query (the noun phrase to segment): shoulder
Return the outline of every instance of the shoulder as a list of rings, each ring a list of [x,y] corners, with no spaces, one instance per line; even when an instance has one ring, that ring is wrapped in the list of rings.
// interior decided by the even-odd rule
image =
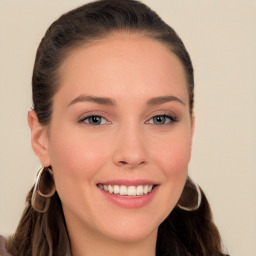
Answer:
[[[10,256],[12,255],[8,253],[6,245],[6,239],[2,236],[0,234],[0,256]]]

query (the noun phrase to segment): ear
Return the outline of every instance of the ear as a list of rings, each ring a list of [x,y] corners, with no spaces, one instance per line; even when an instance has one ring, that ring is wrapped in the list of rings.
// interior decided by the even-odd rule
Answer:
[[[194,113],[191,118],[191,137],[190,152],[190,159],[191,157],[192,149],[193,139],[195,131],[195,118]]]
[[[49,145],[49,140],[47,132],[47,126],[42,126],[38,120],[37,115],[34,110],[30,110],[28,113],[28,124],[30,128],[31,132],[31,143],[34,153],[36,154],[40,161],[42,165],[46,167],[51,165],[50,161],[48,145]]]
[[[195,116],[193,113],[191,121],[192,133],[192,139],[194,137],[195,131]]]

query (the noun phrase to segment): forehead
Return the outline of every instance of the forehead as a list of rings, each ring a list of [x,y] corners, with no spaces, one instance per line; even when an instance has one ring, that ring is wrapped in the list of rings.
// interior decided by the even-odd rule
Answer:
[[[186,77],[184,69],[179,59],[165,44],[141,35],[125,33],[114,33],[103,39],[96,40],[81,46],[72,50],[64,61],[60,69],[60,91],[70,91],[69,96],[76,94],[81,94],[87,91],[94,94],[111,94],[114,96],[119,93],[132,96],[137,96],[141,93],[145,94],[150,93],[166,94],[167,93],[178,93],[186,102],[188,97]]]

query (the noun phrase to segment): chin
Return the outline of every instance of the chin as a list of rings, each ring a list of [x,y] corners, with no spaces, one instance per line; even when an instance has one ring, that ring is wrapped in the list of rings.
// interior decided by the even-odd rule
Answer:
[[[153,229],[154,230],[150,229],[145,228],[138,230],[126,230],[122,232],[118,231],[119,232],[112,232],[108,234],[108,237],[112,240],[113,240],[124,243],[134,243],[145,240],[151,237],[153,237],[153,238],[157,236],[157,228]]]
[[[156,217],[156,216],[150,218],[148,215],[143,215],[135,217],[136,213],[132,212],[129,217],[124,217],[116,218],[115,222],[106,222],[102,223],[101,228],[101,232],[103,236],[107,237],[112,240],[127,243],[131,243],[145,240],[151,238],[155,240],[157,236],[158,227],[167,216],[160,216]]]

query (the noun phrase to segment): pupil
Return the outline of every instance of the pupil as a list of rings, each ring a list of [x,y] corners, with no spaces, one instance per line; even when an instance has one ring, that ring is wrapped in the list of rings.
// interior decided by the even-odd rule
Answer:
[[[165,117],[161,116],[157,116],[156,118],[155,116],[155,120],[157,124],[163,124],[165,121]]]
[[[92,121],[95,125],[96,122],[96,124],[100,123],[101,120],[99,116],[94,116],[92,117]]]

